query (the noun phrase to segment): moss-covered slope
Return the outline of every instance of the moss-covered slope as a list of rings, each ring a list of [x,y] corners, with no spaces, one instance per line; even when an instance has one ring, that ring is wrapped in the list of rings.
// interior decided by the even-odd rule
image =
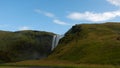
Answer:
[[[90,64],[88,63],[107,64],[120,64],[120,23],[106,23],[102,24],[86,24],[76,25],[71,28],[65,35],[65,37],[61,39],[58,46],[48,58],[49,59],[64,60],[71,61],[78,64],[81,63],[86,63]]]
[[[51,50],[52,39],[54,34],[52,33],[40,31],[36,31],[28,30],[26,31],[20,31],[14,32],[0,31],[0,62],[10,62],[17,61],[26,60],[33,59],[37,59],[45,57],[49,54],[50,54]]]

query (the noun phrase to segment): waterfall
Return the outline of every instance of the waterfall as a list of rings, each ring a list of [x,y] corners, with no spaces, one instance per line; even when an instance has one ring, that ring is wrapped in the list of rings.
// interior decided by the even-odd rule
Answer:
[[[54,35],[53,38],[52,42],[52,46],[51,50],[54,50],[55,46],[56,48],[58,44],[60,39],[64,36],[62,35]]]
[[[53,37],[52,43],[52,47],[51,50],[55,49],[54,48],[56,36],[55,34]]]

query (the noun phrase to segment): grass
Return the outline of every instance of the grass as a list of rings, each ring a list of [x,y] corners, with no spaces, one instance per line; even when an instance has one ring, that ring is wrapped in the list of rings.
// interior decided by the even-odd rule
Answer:
[[[120,32],[119,34],[120,30],[120,23],[107,23],[103,24],[88,24],[76,25],[71,28],[65,35],[65,37],[61,39],[59,44],[58,46],[48,58],[49,59],[64,60],[72,62],[79,64],[105,64],[120,65]]]
[[[19,67],[7,66],[0,66],[0,68],[26,68],[24,67]]]
[[[65,67],[60,66],[62,67],[49,67],[52,68],[120,68],[120,66],[99,66],[95,65],[97,66],[85,65],[82,65],[78,66],[73,66],[69,67],[71,66]],[[0,66],[0,68],[32,68],[30,67],[20,67],[8,66]],[[37,67],[39,68],[39,66]]]
[[[37,56],[41,55],[41,57],[45,55],[48,55],[50,53],[51,49],[51,45],[52,41],[51,39],[52,39],[54,34],[52,33],[40,31],[27,30],[25,31],[9,32],[7,31],[0,31],[0,63],[8,62],[26,60],[31,59],[35,59],[39,58]]]
[[[69,68],[120,68],[120,23],[106,23],[104,24],[88,24],[76,25],[71,28],[65,35],[65,37],[60,40],[59,44],[55,50],[48,56],[48,58],[41,60],[32,60],[24,61],[13,63],[0,64],[2,65],[0,66],[16,66],[25,67],[42,66],[51,66],[57,68],[57,67],[60,68],[66,67]]]
[[[76,64],[72,62],[64,61],[60,60],[62,61],[56,60],[46,60],[48,61],[44,60],[27,60],[29,61],[24,61],[13,63],[1,64],[2,67],[9,67],[7,66],[14,67],[23,67],[27,68],[32,67],[36,67],[43,66],[57,68],[120,68],[119,64],[118,66],[116,65],[107,65],[93,64]]]

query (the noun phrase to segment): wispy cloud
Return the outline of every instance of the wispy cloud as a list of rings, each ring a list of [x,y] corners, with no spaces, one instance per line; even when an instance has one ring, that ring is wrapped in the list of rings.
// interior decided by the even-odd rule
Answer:
[[[42,14],[48,17],[52,18],[56,18],[56,16],[52,13],[40,10],[41,9],[35,9],[34,11],[40,14]]]
[[[51,13],[47,12],[46,11],[45,15],[52,18],[55,18],[55,15]]]
[[[29,30],[30,28],[26,26],[23,26],[18,29],[20,30]]]
[[[42,14],[50,18],[52,18],[53,22],[53,23],[61,25],[70,25],[68,23],[63,21],[59,20],[57,16],[55,16],[55,14],[49,12],[43,11],[39,9],[35,9],[34,11],[40,14]]]
[[[110,20],[119,16],[120,16],[120,10],[116,11],[113,11],[100,13],[96,13],[90,12],[88,11],[83,13],[77,12],[73,12],[68,15],[67,18],[74,20],[85,20],[94,22],[98,22],[103,21]]]
[[[67,22],[61,21],[57,19],[53,20],[54,23],[62,25],[69,25]]]
[[[1,24],[0,27],[9,27],[10,25],[5,24]]]
[[[116,6],[119,6],[120,8],[120,0],[107,0],[108,2]]]

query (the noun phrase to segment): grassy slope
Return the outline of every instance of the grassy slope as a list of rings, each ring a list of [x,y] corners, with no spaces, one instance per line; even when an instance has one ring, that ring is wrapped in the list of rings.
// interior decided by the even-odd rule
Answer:
[[[24,61],[13,63],[11,63],[1,64],[0,68],[1,66],[4,67],[9,67],[7,66],[13,67],[17,67],[15,66],[20,67],[29,67],[27,68],[31,67],[35,67],[44,66],[54,68],[120,68],[119,64],[118,66],[116,65],[107,65],[93,64],[77,64],[72,62],[60,60],[59,61],[57,60],[27,60],[29,61]]]
[[[51,49],[51,45],[53,33],[38,31],[33,31],[30,30],[26,31],[22,31],[12,32],[4,31],[0,31],[0,62],[5,62],[18,61],[22,60],[35,59],[40,57],[40,55],[42,56],[47,55],[49,54]]]
[[[119,65],[120,63],[120,39],[119,41],[120,34],[119,36],[120,28],[120,24],[118,23],[108,23],[104,24],[88,24],[76,25],[74,26],[66,33],[64,38],[60,40],[60,42],[58,46],[53,52],[47,59],[39,60],[34,60],[24,61],[13,63],[9,63],[4,65],[23,66],[21,65],[30,66],[66,66],[72,68],[70,67],[77,68],[120,68],[120,66],[116,66],[117,64]],[[100,65],[98,64],[102,64],[103,65]],[[115,67],[114,65],[112,64],[115,64]]]
[[[63,60],[64,60],[76,63],[77,64],[83,63],[87,64],[85,63],[92,64],[90,63],[95,64],[118,64],[119,66],[120,62],[120,24],[118,23],[107,23],[103,24],[88,24],[76,25],[71,28],[65,35],[65,36],[61,41],[60,39],[60,44],[58,46],[54,51],[48,58],[48,59]]]

